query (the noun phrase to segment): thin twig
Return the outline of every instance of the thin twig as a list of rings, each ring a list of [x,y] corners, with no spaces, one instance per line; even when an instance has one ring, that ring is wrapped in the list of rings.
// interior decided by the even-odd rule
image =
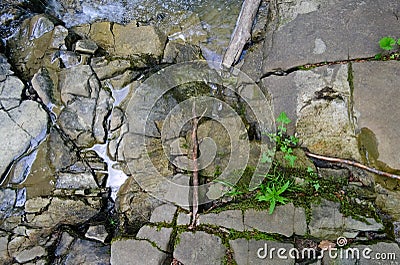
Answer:
[[[193,202],[192,211],[192,220],[191,227],[193,228],[196,226],[198,209],[198,187],[199,183],[198,174],[198,160],[197,162],[198,154],[198,145],[197,132],[198,124],[199,120],[196,114],[195,105],[195,101],[193,101],[192,109],[192,113],[193,117],[192,124],[193,128],[192,129],[192,135],[191,135],[193,146],[192,152],[193,168],[192,183],[193,181],[193,189],[192,204]]]
[[[304,152],[307,156],[326,161],[330,162],[337,163],[345,164],[357,167],[368,171],[376,174],[390,178],[396,179],[400,180],[400,176],[395,174],[392,174],[387,172],[381,171],[377,169],[366,166],[360,163],[349,160],[337,158],[314,154],[307,151]]]

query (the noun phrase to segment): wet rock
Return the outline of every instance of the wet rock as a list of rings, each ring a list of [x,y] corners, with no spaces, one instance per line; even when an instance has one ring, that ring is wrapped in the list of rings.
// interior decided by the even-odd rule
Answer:
[[[100,225],[96,226],[90,226],[87,231],[85,235],[85,237],[99,241],[103,243],[104,243],[106,239],[108,236],[108,234],[104,225]]]
[[[56,27],[48,16],[41,14],[25,20],[22,24],[19,31],[9,39],[7,43],[10,53],[10,60],[22,75],[25,78],[29,80],[42,66],[48,66],[52,69],[52,55],[55,50],[62,49],[66,49],[65,42],[68,32],[68,30],[61,26]]]
[[[398,73],[400,67],[397,62],[393,61],[381,62],[356,63],[353,65],[354,101],[354,108],[357,118],[357,127],[359,143],[364,162],[372,166],[385,169],[385,165],[390,168],[400,170],[400,162],[398,158],[398,151],[397,147],[400,143],[399,137],[400,133],[400,117],[398,109],[396,107],[396,99],[400,97],[400,92],[396,87],[400,80]],[[369,137],[364,130],[369,130],[371,134]],[[373,98],[373,103],[370,102]]]
[[[50,203],[50,199],[49,198],[45,198],[37,197],[35,198],[33,198],[26,201],[25,206],[25,212],[30,213],[36,213],[41,211],[45,209]]]
[[[114,77],[118,75],[119,74],[124,73],[124,71],[131,67],[131,65],[130,61],[126,60],[118,59],[112,60],[108,59],[105,57],[98,57],[93,59],[91,62],[91,66],[99,79],[102,80]]]
[[[329,240],[336,240],[338,237],[343,236],[347,238],[355,238],[360,231],[378,231],[383,229],[383,225],[377,222],[372,218],[366,218],[367,223],[356,220],[351,217],[344,217],[342,213],[339,212],[339,203],[323,200],[320,205],[312,205],[312,215],[311,220],[309,224],[310,235],[319,238],[323,238]]]
[[[257,264],[262,264],[264,261],[266,265],[267,264],[272,263],[278,265],[284,265],[295,264],[295,260],[289,256],[289,250],[294,248],[293,244],[283,243],[271,241],[259,240],[249,239],[251,240],[240,238],[235,240],[230,240],[229,243],[233,250],[233,255],[234,259],[238,265]],[[283,256],[287,258],[280,258],[277,253],[283,253],[281,252],[275,252],[271,251],[272,249],[276,250],[281,249],[285,249]],[[272,252],[272,255],[269,254]]]
[[[132,22],[126,25],[114,24],[113,29],[114,38],[115,44],[113,55],[123,57],[129,57],[133,55],[145,55],[150,56],[155,58],[159,58],[163,55],[164,48],[166,41],[166,37],[153,26],[137,26],[136,22]],[[131,36],[135,36],[135,42],[132,43]]]
[[[45,227],[49,228],[54,226],[58,224],[74,224],[86,221],[93,216],[99,211],[99,207],[94,208],[85,204],[83,201],[77,200],[61,199],[56,197],[51,200],[51,203],[46,211],[41,214],[34,217],[33,220],[29,222],[29,224],[38,227]]]
[[[6,263],[10,258],[8,254],[7,243],[8,245],[8,236],[1,236],[0,239],[0,262],[4,263],[2,264],[8,264]]]
[[[163,263],[166,258],[166,254],[160,251],[156,248],[152,246],[149,242],[129,239],[120,239],[112,242],[111,249],[111,257],[110,261],[111,265],[139,264],[142,264],[145,259],[146,264],[153,265],[163,264]]]
[[[39,246],[32,247],[34,248],[24,250],[18,253],[15,257],[15,258],[18,262],[22,263],[33,260],[38,257],[41,257],[45,255],[46,254],[46,250],[43,247]]]
[[[143,192],[133,177],[129,177],[121,187],[117,195],[116,208],[119,213],[127,219],[121,221],[128,226],[134,226],[133,228],[138,230],[144,223],[149,221],[151,214],[155,208],[162,203],[145,192]]]
[[[201,231],[195,233],[185,232],[179,235],[179,242],[175,248],[173,255],[173,257],[179,261],[184,264],[210,264],[208,265],[217,264],[222,264],[225,254],[226,249],[222,242],[221,238]],[[193,248],[193,242],[201,242],[201,248]]]
[[[13,71],[9,70],[11,69],[11,65],[8,63],[7,59],[4,55],[0,53],[0,82],[2,82],[6,80],[7,76],[13,75]]]
[[[199,220],[200,224],[208,224],[217,226],[221,226],[229,229],[233,229],[239,231],[244,231],[243,217],[242,212],[241,210],[229,210],[216,214],[212,213],[203,215],[200,215]]]
[[[182,44],[178,42],[176,42],[170,41],[172,42],[168,42],[165,48],[163,57],[162,62],[167,63],[180,63],[188,61],[198,60],[203,58],[201,54],[201,49],[197,46],[192,45],[188,44]]]
[[[75,52],[77,52],[89,54],[94,54],[98,48],[97,44],[94,41],[90,40],[78,40],[75,44],[75,49],[74,47]]]
[[[11,215],[13,211],[13,207],[15,203],[16,199],[16,194],[15,190],[9,189],[0,189],[0,202],[1,200],[0,209],[0,213],[1,219],[6,218]]]
[[[90,146],[95,142],[102,143],[104,142],[106,134],[103,124],[111,109],[111,96],[109,92],[101,88],[99,82],[89,65],[81,65],[61,71],[59,78],[60,79],[59,86],[61,93],[61,99],[66,106],[61,112],[59,116],[58,122],[63,130],[69,135],[71,139],[76,140],[79,146]]]
[[[57,175],[56,188],[59,189],[94,189],[99,188],[91,172],[86,172],[84,173],[80,173],[76,174],[70,173],[60,173]]]
[[[375,202],[377,206],[385,212],[389,214],[395,221],[399,221],[400,219],[400,210],[398,206],[400,202],[400,195],[397,191],[393,191],[386,189],[382,186],[379,184],[377,184],[375,189],[377,193],[377,196]]]
[[[168,247],[173,229],[171,228],[167,228],[163,227],[159,229],[160,228],[149,226],[143,226],[139,231],[136,237],[140,239],[146,239],[150,241],[156,243],[157,247],[164,251],[168,251]]]
[[[307,231],[307,226],[305,212],[303,208],[296,207],[291,203],[288,204],[277,206],[274,211],[273,214],[269,214],[268,211],[256,211],[252,209],[245,211],[244,216],[244,225],[247,230],[251,229],[255,229],[263,232],[272,233],[276,233],[284,235],[288,237],[292,236],[294,234],[301,235],[305,235]]]
[[[3,109],[7,111],[20,105],[22,93],[24,88],[24,85],[21,80],[14,76],[7,76],[5,80],[4,81],[0,83],[0,109]]]
[[[68,233],[67,232],[63,232],[57,244],[55,251],[55,256],[57,257],[61,257],[67,254],[69,249],[73,242],[74,242],[75,238]]]
[[[0,122],[2,125],[0,129],[0,135],[2,135],[0,143],[3,147],[0,152],[0,171],[3,175],[8,166],[16,159],[31,147],[36,147],[44,137],[46,132],[48,119],[47,114],[37,102],[29,101],[23,101],[18,107],[6,112],[0,109]],[[33,120],[36,122],[31,122]]]
[[[55,86],[50,76],[50,75],[49,71],[45,68],[41,68],[33,77],[31,81],[32,86],[35,90],[42,101],[46,106],[50,108],[52,103],[53,104],[57,104],[58,103],[55,98],[54,91],[55,93]]]
[[[339,1],[324,1],[310,0],[306,1],[291,1],[276,6],[278,10],[272,10],[278,12],[265,35],[266,41],[263,64],[263,74],[278,69],[285,69],[310,63],[371,57],[380,52],[378,42],[381,37],[396,35],[398,26],[397,18],[393,13],[399,8],[398,4],[388,0],[377,2],[372,0],[364,1],[362,5],[356,0],[343,2]],[[374,21],[374,25],[370,25],[369,21]],[[334,23],[335,27],[331,28]]]
[[[73,265],[78,264],[95,264],[99,265],[104,264],[109,264],[110,254],[109,255],[110,250],[110,246],[104,245],[102,243],[85,240],[80,239],[76,239],[76,241],[71,245],[67,255],[59,264]]]
[[[177,207],[169,204],[163,204],[154,209],[154,210],[152,213],[150,220],[150,222],[154,223],[161,222],[171,223],[173,220]]]
[[[111,23],[109,22],[96,22],[90,25],[89,35],[89,38],[96,42],[103,49],[108,51],[114,49],[114,36],[112,31],[111,30]]]

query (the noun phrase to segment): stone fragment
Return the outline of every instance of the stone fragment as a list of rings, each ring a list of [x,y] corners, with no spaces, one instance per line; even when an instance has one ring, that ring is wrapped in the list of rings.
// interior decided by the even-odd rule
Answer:
[[[191,232],[185,232],[179,235],[179,242],[174,250],[173,257],[179,261],[184,264],[198,264],[219,265],[223,262],[225,254],[226,249],[222,242],[221,238],[201,231],[193,233]],[[201,248],[193,247],[193,246],[193,242],[201,242]]]
[[[78,200],[74,200],[62,199],[56,197],[51,200],[51,203],[46,211],[39,215],[35,216],[29,224],[39,227],[47,227],[49,228],[61,223],[66,224],[73,224],[83,222],[87,220],[97,214],[98,210],[93,208]]]
[[[145,263],[149,265],[157,265],[162,264],[166,258],[166,254],[160,251],[156,248],[151,245],[148,241],[140,240],[124,239],[120,239],[112,242],[111,247],[111,257],[110,261],[111,265],[116,265],[137,264],[137,265]]]
[[[35,197],[35,198],[28,199],[25,204],[25,212],[30,213],[35,213],[39,212],[49,205],[50,203],[50,199],[48,198]]]
[[[108,237],[108,233],[104,225],[100,225],[96,226],[90,226],[87,231],[85,235],[85,237],[99,241],[103,243],[104,243],[107,237]]]
[[[231,248],[232,246],[234,259],[237,265],[258,264],[295,265],[295,259],[289,256],[290,250],[294,248],[293,244],[283,243],[271,241],[259,240],[255,240],[253,239],[249,240],[241,238],[229,241]]]
[[[89,38],[94,41],[102,48],[106,50],[112,50],[114,47],[114,36],[111,30],[111,23],[109,22],[96,22],[90,25],[90,27]]]
[[[3,174],[6,169],[13,161],[15,159],[24,153],[31,145],[37,145],[39,141],[43,139],[47,126],[47,115],[37,103],[32,101],[24,101],[18,108],[10,110],[8,113],[0,109],[0,122],[2,125],[0,128],[0,135],[2,135],[0,142],[1,146],[3,146],[0,151],[0,173]],[[37,121],[34,123],[30,122],[33,120]]]
[[[35,90],[42,101],[46,106],[50,108],[51,104],[55,104],[56,103],[55,98],[54,91],[55,93],[55,86],[50,76],[50,75],[49,71],[45,68],[41,68],[33,77],[31,81],[32,86]]]
[[[154,209],[151,216],[150,221],[154,223],[161,222],[171,223],[173,220],[177,207],[173,205],[169,204],[163,204]]]
[[[163,227],[159,228],[152,226],[147,226],[147,225],[142,227],[139,231],[136,236],[139,239],[146,239],[150,241],[156,243],[157,247],[164,251],[168,251],[169,247],[170,239],[173,229],[171,228],[167,228]]]
[[[94,41],[86,39],[87,40],[78,40],[75,44],[75,52],[77,52],[89,54],[93,54],[97,51],[98,47],[96,43]]]
[[[71,236],[68,232],[63,232],[59,241],[56,247],[55,252],[55,256],[58,257],[62,256],[68,253],[68,251],[75,238]]]
[[[377,222],[372,218],[365,218],[368,224],[361,221],[356,220],[351,217],[344,217],[339,211],[339,203],[324,200],[318,205],[312,204],[311,208],[312,210],[312,215],[311,220],[309,224],[310,235],[317,238],[322,238],[328,240],[336,240],[338,237],[343,236],[347,238],[355,238],[360,231],[379,231],[383,229],[383,225]]]
[[[15,258],[18,262],[22,263],[35,259],[35,258],[44,256],[46,254],[46,250],[42,247],[40,246],[36,246],[30,249],[26,249],[20,252],[16,255],[15,254]]]
[[[21,80],[14,76],[7,76],[5,80],[4,81],[0,83],[0,109],[3,109],[7,111],[20,105],[22,93],[25,86]]]
[[[198,46],[196,46],[188,44],[182,44],[178,42],[171,41],[169,42],[168,42],[165,48],[163,57],[162,62],[167,63],[179,63],[196,60],[202,59],[201,50]]]
[[[59,173],[57,176],[56,185],[55,185],[57,189],[94,189],[99,188],[91,172],[87,172],[83,173],[79,173],[75,174],[71,173]]]
[[[13,207],[15,203],[16,199],[16,191],[12,189],[7,189],[1,188],[0,191],[0,203],[1,201],[0,208],[0,215],[1,219],[6,218],[11,215],[11,214],[13,211]]]
[[[163,55],[164,48],[166,41],[166,37],[153,26],[137,26],[136,22],[132,22],[126,25],[114,24],[113,31],[115,43],[115,47],[114,56],[129,57],[133,55],[146,55],[151,56],[155,58],[159,58]],[[135,41],[132,41],[132,36],[134,36]]]
[[[116,59],[112,60],[108,59],[104,57],[96,57],[98,58],[93,58],[91,62],[91,66],[99,79],[102,80],[114,77],[115,76],[122,73],[130,67],[131,67],[131,64],[129,60]]]
[[[109,264],[110,260],[110,246],[105,245],[101,243],[87,240],[77,239],[71,246],[67,254],[66,255],[65,260],[62,264],[68,265],[85,264]]]
[[[190,214],[186,214],[181,212],[178,214],[177,221],[177,225],[189,225],[190,223]]]
[[[276,233],[281,234],[287,237],[291,236],[295,233],[298,235],[305,235],[307,231],[307,226],[305,213],[304,209],[295,207],[291,202],[289,204],[277,206],[274,211],[273,214],[269,214],[267,210],[262,211],[258,211],[251,209],[245,211],[244,216],[244,221],[245,229],[249,230],[254,229],[264,232],[269,233]]]
[[[242,212],[241,210],[226,210],[228,211],[223,211],[217,214],[212,213],[208,214],[200,215],[199,220],[201,224],[207,224],[224,227],[230,229],[234,229],[238,231],[244,231],[243,217]]]

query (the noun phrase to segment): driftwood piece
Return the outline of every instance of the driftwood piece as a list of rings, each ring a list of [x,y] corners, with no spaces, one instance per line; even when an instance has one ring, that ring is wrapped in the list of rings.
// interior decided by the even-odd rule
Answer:
[[[360,163],[349,160],[337,158],[314,154],[306,151],[305,154],[310,157],[317,159],[335,163],[345,164],[357,167],[368,171],[376,174],[390,178],[396,179],[400,180],[400,176],[398,175],[385,172],[366,166]]]
[[[231,67],[233,64],[237,63],[240,58],[242,52],[245,45],[251,36],[251,32],[252,26],[260,4],[262,0],[244,0],[240,13],[237,20],[236,25],[234,30],[228,47],[224,55],[223,59],[222,64],[227,67]]]

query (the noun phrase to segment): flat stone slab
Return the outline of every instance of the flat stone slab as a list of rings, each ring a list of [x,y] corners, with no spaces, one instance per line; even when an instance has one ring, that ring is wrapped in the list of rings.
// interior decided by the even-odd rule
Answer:
[[[241,238],[239,239],[229,241],[234,253],[234,259],[238,265],[259,264],[265,264],[284,265],[295,264],[295,259],[290,257],[290,250],[294,248],[293,244],[275,242],[271,241],[260,240],[258,241],[253,239],[249,240]]]
[[[340,213],[339,209],[340,205],[341,204],[325,200],[322,200],[321,204],[317,205],[312,204],[311,207],[312,211],[312,215],[311,220],[309,224],[310,235],[317,238],[322,238],[328,240],[336,240],[338,237],[343,236],[349,238],[353,238],[357,236],[360,231],[378,231],[383,229],[383,225],[377,222],[372,218],[366,218],[366,220],[369,224],[356,220],[351,217],[344,217],[342,213]]]
[[[356,0],[343,1],[337,0],[330,1],[310,0],[303,1],[289,1],[281,2],[277,5],[279,14],[274,21],[275,25],[266,33],[266,39],[263,64],[263,74],[277,69],[288,69],[292,67],[312,63],[370,57],[381,52],[378,42],[382,36],[397,36],[400,23],[396,14],[400,7],[400,2],[389,0],[376,1],[372,0],[366,0],[362,1]]]
[[[154,210],[152,213],[150,220],[150,222],[154,223],[161,222],[171,223],[173,220],[177,207],[169,204],[163,204],[154,209]]]
[[[303,146],[308,148],[312,152],[320,154],[358,160],[360,159],[356,136],[354,130],[352,115],[349,111],[349,106],[351,103],[351,91],[348,79],[348,65],[332,65],[328,66],[324,66],[309,70],[302,70],[296,71],[286,76],[272,76],[262,79],[262,86],[265,92],[271,93],[276,118],[281,112],[285,112],[292,121],[288,128],[288,133],[293,134],[295,130]]]
[[[204,232],[200,231],[195,233],[185,232],[179,235],[179,242],[175,249],[173,254],[174,258],[184,264],[197,264],[218,265],[222,264],[225,255],[226,249],[222,242],[221,238],[214,235],[208,234]]]
[[[355,111],[358,117],[358,130],[365,128],[369,129],[376,136],[377,147],[373,146],[375,143],[366,143],[362,145],[368,153],[368,159],[373,164],[374,156],[378,155],[377,159],[394,169],[400,169],[400,160],[398,154],[398,148],[400,145],[400,111],[398,107],[398,101],[400,98],[400,91],[399,87],[400,81],[400,63],[397,61],[389,61],[385,62],[378,62],[356,63],[353,66],[353,76],[354,90],[353,94]]]
[[[137,234],[136,238],[142,239],[146,239],[150,241],[155,243],[160,249],[164,251],[168,251],[168,247],[173,229],[171,228],[167,228],[163,227],[159,229],[156,227],[148,226],[146,225],[141,228]]]
[[[138,240],[128,239],[126,240],[122,239],[113,242],[111,246],[111,257],[110,261],[111,265],[128,265],[126,264],[135,265],[140,265],[144,264],[153,265],[159,265],[163,263],[167,255],[156,248],[152,246],[150,242],[143,240]]]
[[[234,229],[238,231],[244,231],[243,215],[241,210],[228,210],[217,214],[213,213],[202,215],[201,214],[199,218],[200,224],[207,224],[219,226],[224,227],[230,229]]]
[[[257,211],[253,209],[247,210],[244,215],[244,224],[246,230],[256,229],[262,232],[271,233],[275,233],[283,235],[289,237],[294,234],[301,235],[305,235],[307,231],[307,226],[305,212],[303,208],[294,207],[293,203],[289,203],[289,204],[278,206],[274,210],[273,214],[269,214],[267,210],[263,211]]]

